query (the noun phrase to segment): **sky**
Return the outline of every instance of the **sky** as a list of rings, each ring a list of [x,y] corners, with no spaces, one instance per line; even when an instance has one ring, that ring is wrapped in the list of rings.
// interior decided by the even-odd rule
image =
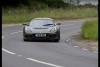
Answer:
[[[87,3],[98,4],[98,0],[80,0],[81,5],[82,4]],[[75,2],[77,0],[71,0]],[[66,1],[71,1],[69,0],[63,0]]]

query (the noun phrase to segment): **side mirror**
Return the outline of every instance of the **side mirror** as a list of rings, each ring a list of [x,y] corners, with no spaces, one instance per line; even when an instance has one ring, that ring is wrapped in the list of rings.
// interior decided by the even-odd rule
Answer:
[[[57,25],[61,25],[61,23],[57,23]]]
[[[21,25],[29,26],[29,24],[24,23]]]

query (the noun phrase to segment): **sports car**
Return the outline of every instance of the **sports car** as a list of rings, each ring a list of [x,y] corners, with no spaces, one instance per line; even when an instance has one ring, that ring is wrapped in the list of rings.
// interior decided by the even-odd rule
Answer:
[[[47,18],[36,18],[32,19],[29,23],[23,23],[24,26],[23,31],[23,39],[24,41],[33,40],[37,40],[35,39],[41,40],[46,39],[47,40],[51,40],[57,42],[60,40],[60,26],[58,26],[62,23],[57,23],[53,20],[55,19]]]

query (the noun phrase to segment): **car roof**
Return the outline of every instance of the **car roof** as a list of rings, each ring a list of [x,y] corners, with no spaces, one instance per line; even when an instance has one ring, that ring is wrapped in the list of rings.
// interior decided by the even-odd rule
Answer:
[[[43,20],[41,19],[46,20],[53,20],[55,19],[47,18],[35,18],[32,20],[36,19]]]

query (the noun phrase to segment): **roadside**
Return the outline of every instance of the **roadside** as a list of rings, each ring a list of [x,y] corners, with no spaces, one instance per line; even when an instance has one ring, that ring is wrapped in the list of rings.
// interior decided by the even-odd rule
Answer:
[[[2,24],[2,26],[12,26],[21,25],[23,24]]]
[[[61,20],[76,19],[83,19],[81,18],[85,19],[83,18],[97,17],[98,15],[98,11],[97,7],[92,8],[90,7],[83,7],[85,8],[75,9],[76,8],[72,9],[73,8],[67,9],[60,9],[62,8],[56,9],[48,9],[50,8],[43,10],[37,10],[33,11],[25,8],[26,9],[22,8],[18,8],[20,9],[15,8],[11,8],[7,9],[3,8],[2,19],[2,24],[10,24],[14,23],[15,24],[25,22],[27,22],[33,19],[34,18],[43,17],[47,17],[52,18],[56,20]]]
[[[90,18],[78,19],[71,19],[65,20],[67,19],[61,19],[63,20],[59,19],[55,20],[57,22],[69,21],[80,20],[93,20],[98,18],[96,17],[92,17]],[[9,24],[2,24],[2,26],[11,26],[18,25],[22,25],[22,23],[26,23],[28,22],[23,22],[21,23],[17,23],[13,24],[15,23]]]
[[[80,34],[75,35],[71,37],[71,43],[73,43],[74,47],[76,45],[82,48],[83,48],[87,49],[91,51],[98,52],[98,19],[93,19],[91,20],[90,18],[88,21],[87,19],[81,28],[81,30]]]
[[[80,38],[80,36],[79,35],[75,35],[71,37],[71,42],[82,48],[85,48],[91,51],[98,52],[98,41],[86,39]]]

